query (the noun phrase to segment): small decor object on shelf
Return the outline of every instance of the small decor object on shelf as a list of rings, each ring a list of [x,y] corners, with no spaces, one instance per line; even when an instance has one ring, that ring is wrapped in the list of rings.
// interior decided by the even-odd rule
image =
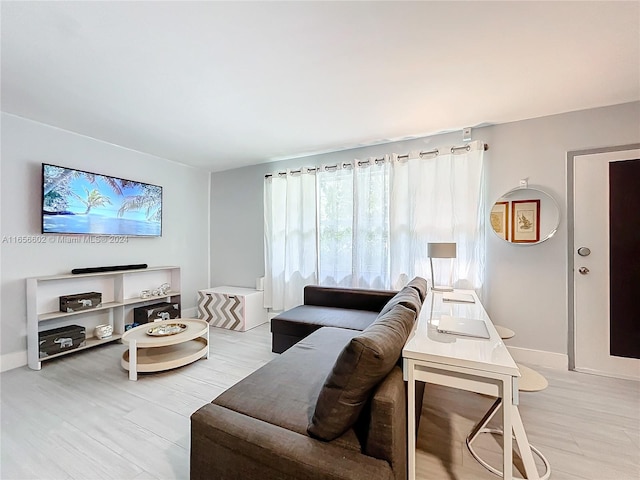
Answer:
[[[157,288],[150,290],[145,290],[147,289],[141,291],[140,298],[145,299],[155,297],[159,297],[168,296],[171,287],[169,283],[164,283]]]
[[[103,339],[111,337],[113,333],[113,326],[109,324],[103,324],[95,327],[94,331],[95,337],[99,339]]]
[[[165,336],[177,334],[182,332],[187,329],[187,325],[182,323],[169,323],[156,326],[148,329],[147,334],[151,336]]]
[[[170,289],[170,285],[167,283],[161,284],[158,288],[153,290],[152,293],[153,296],[166,296],[168,293]]]
[[[102,302],[102,294],[99,292],[85,292],[87,293],[82,293],[70,295],[64,295],[59,297],[59,301],[60,311],[63,312],[70,313],[100,307]]]

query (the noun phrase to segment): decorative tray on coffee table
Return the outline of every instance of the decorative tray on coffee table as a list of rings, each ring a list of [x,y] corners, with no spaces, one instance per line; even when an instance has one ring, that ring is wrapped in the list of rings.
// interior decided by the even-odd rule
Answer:
[[[146,333],[151,336],[165,336],[177,334],[182,332],[187,329],[187,325],[182,323],[169,323],[156,326],[148,329]]]

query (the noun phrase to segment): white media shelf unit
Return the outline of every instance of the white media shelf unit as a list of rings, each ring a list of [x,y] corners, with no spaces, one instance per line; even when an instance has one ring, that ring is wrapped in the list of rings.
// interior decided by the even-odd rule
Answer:
[[[42,362],[68,354],[121,339],[126,323],[133,323],[133,308],[156,302],[173,302],[180,294],[181,276],[180,267],[166,266],[132,270],[123,270],[83,274],[67,274],[27,278],[26,283],[27,317],[27,343],[28,365],[31,369],[40,370]],[[84,326],[86,330],[86,342],[84,346],[40,358],[39,353],[39,332],[45,330],[73,324]],[[93,291],[102,293],[102,303],[100,307],[69,313],[59,311],[59,296]],[[141,290],[153,290],[167,282],[172,289],[165,295],[146,298],[140,298]],[[95,327],[101,324],[109,324],[113,326],[113,335],[104,339],[99,339],[94,336]]]

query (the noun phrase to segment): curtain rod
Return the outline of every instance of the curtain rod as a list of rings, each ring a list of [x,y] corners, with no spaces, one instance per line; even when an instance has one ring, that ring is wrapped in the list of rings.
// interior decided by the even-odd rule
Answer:
[[[290,170],[290,173],[301,173],[305,168],[307,173],[318,171],[321,167],[307,167],[303,168],[300,168],[296,170]],[[432,150],[419,152],[419,157],[431,155],[436,156],[440,154],[440,152],[438,148]],[[450,147],[450,154],[460,150],[465,150],[469,151],[471,148],[469,144],[458,146]],[[359,167],[370,163],[370,160],[364,160],[360,161],[357,161]],[[380,162],[384,162],[386,158],[374,158],[373,161],[376,165]],[[326,169],[338,169],[338,164],[334,165],[327,165],[323,167]],[[409,158],[409,154],[402,155],[398,155],[396,158],[400,160]],[[487,151],[489,148],[489,144],[483,143],[483,151]],[[345,168],[353,165],[345,161],[342,166]],[[277,176],[285,176],[288,172],[278,172]],[[273,177],[274,174],[266,174],[265,178]]]

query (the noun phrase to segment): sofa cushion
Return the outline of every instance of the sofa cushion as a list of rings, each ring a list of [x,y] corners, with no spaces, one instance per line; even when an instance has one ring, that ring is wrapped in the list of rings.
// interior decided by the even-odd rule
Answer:
[[[389,290],[380,290],[360,288],[337,287],[333,287],[314,285],[307,285],[304,289],[304,305],[311,305],[379,312],[383,307],[397,292]]]
[[[407,284],[407,286],[413,288],[418,292],[421,302],[424,302],[428,291],[428,284],[427,280],[421,277],[415,277],[412,281]]]
[[[277,426],[305,435],[319,391],[342,349],[358,331],[328,327],[321,329],[297,344],[282,355],[275,358],[218,396],[213,403]],[[339,439],[338,444],[349,449],[360,450],[361,446],[354,432],[349,431]]]
[[[401,290],[384,306],[379,315],[382,316],[389,312],[395,305],[401,305],[409,309],[413,310],[416,314],[420,312],[422,304],[419,293],[416,289],[409,286],[406,286]]]
[[[325,440],[333,440],[349,429],[357,420],[373,389],[392,369],[396,364],[416,318],[416,312],[398,303],[384,314],[379,316],[367,329],[353,337],[340,354],[319,393],[312,419],[307,430],[310,435]]]
[[[328,307],[309,305],[301,305],[281,313],[272,319],[271,324],[271,332],[302,337],[310,334],[319,328],[325,326],[342,328],[361,331],[368,327],[378,317],[378,312],[342,308]]]

